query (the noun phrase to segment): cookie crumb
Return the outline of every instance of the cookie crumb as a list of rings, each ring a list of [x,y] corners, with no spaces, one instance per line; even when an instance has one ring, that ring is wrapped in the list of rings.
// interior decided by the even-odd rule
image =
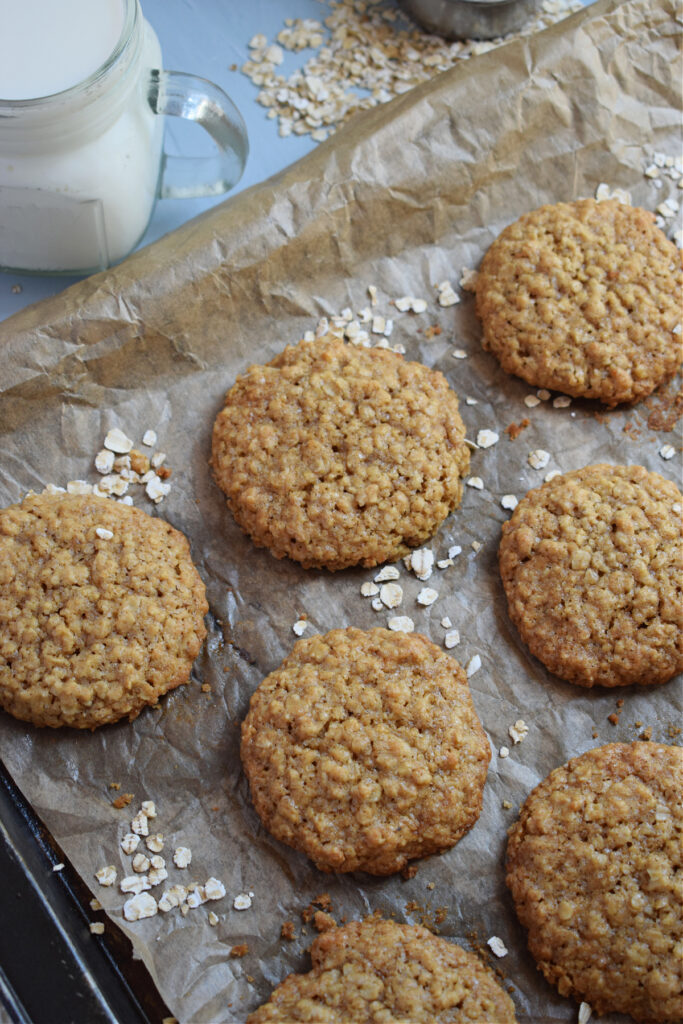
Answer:
[[[294,941],[296,938],[295,928],[294,923],[290,920],[283,922],[280,933],[282,939],[288,941]]]
[[[249,951],[249,946],[245,943],[241,943],[243,944],[238,944],[231,947],[229,955],[233,958],[241,958],[245,956]]]
[[[122,809],[126,807],[131,803],[134,798],[134,794],[130,793],[124,793],[119,796],[112,801],[112,806],[118,809]]]
[[[321,933],[336,927],[336,922],[332,915],[322,910],[315,911],[313,918],[313,924],[317,931]]]

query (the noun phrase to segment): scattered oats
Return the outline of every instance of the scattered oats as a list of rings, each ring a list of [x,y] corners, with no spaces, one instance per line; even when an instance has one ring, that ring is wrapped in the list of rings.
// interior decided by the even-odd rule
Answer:
[[[460,298],[455,292],[449,281],[442,281],[437,287],[438,295],[437,300],[440,306],[446,308],[454,305],[460,303]]]
[[[360,592],[362,596],[367,597],[375,596],[379,592],[379,588],[375,583],[370,581],[366,581],[361,585]]]
[[[660,170],[656,164],[651,164],[646,168],[644,172],[644,176],[651,178],[658,178],[660,175]]]
[[[306,628],[307,624],[307,620],[299,619],[294,623],[292,627],[292,631],[298,636],[302,636]]]
[[[98,911],[102,910],[102,906],[99,900],[92,898],[89,902],[90,908],[94,911]]]
[[[94,486],[83,480],[72,480],[67,483],[66,491],[70,494],[86,495],[92,493],[93,487]]]
[[[104,927],[105,927],[103,922],[93,922],[89,924],[89,929],[91,933],[96,935],[100,935],[104,933]]]
[[[234,909],[240,911],[248,909],[252,906],[252,898],[250,894],[246,893],[240,893],[234,898],[233,905]]]
[[[502,803],[502,807],[507,810],[512,809],[512,805],[513,806],[511,802],[507,800],[503,800]]]
[[[119,499],[119,503],[129,506],[133,506],[133,498],[130,496],[125,496]]]
[[[435,602],[439,596],[437,591],[429,587],[425,587],[420,590],[417,596],[417,603],[423,606],[429,606]]]
[[[434,556],[433,551],[429,548],[419,548],[410,552],[404,559],[404,563],[407,569],[413,572],[419,580],[424,581],[428,580],[432,574],[434,562]]]
[[[508,747],[506,746],[501,746],[500,750],[499,751],[499,756],[504,759],[508,757],[510,752]]]
[[[476,540],[475,540],[471,542],[471,546],[475,553],[481,550],[482,544],[482,543]]]
[[[484,484],[482,479],[478,476],[474,476],[467,479],[466,483],[469,487],[480,490],[484,490]]]
[[[377,315],[373,317],[372,322],[372,328],[371,326],[372,333],[379,334],[384,334],[386,329],[386,321],[385,317]]]
[[[179,868],[186,868],[191,862],[192,857],[191,850],[185,847],[178,847],[175,851],[173,857],[174,864]]]
[[[106,449],[102,449],[97,454],[95,458],[95,467],[98,472],[103,475],[110,474],[113,468],[115,456],[113,452]]]
[[[384,607],[379,597],[376,597],[372,600],[371,605],[372,609],[377,612],[382,611]]]
[[[437,567],[442,570],[446,569],[454,564],[452,559],[448,558],[444,559],[437,560]]]
[[[514,510],[518,504],[518,500],[514,494],[509,493],[502,496],[501,501],[501,506],[505,509],[510,510]]]
[[[211,926],[215,926],[218,924],[219,920],[218,916],[211,910],[208,915],[208,922]]]
[[[168,872],[165,867],[155,867],[150,870],[148,878],[151,886],[157,886],[168,878]]]
[[[144,434],[142,438],[142,444],[148,447],[154,447],[157,442],[157,433],[152,429],[148,429]]]
[[[372,306],[376,306],[378,301],[377,296],[377,288],[373,285],[369,285],[367,289],[368,294],[370,298]]]
[[[137,873],[146,873],[150,867],[150,860],[144,853],[137,853],[133,858],[132,864],[133,870]]]
[[[151,887],[148,877],[145,875],[135,875],[125,877],[120,883],[120,888],[123,893],[130,893],[137,894],[149,890]]]
[[[185,902],[187,894],[185,887],[181,885],[176,885],[165,891],[159,900],[158,906],[163,912],[167,912],[179,906]]]
[[[188,886],[186,903],[188,907],[194,909],[206,902],[207,902],[204,886],[202,886],[197,883],[193,883],[192,885]]]
[[[419,314],[425,312],[427,308],[427,303],[424,299],[418,298],[412,298],[411,302],[411,306],[413,313]]]
[[[140,836],[131,832],[125,835],[122,839],[120,844],[122,849],[126,854],[130,855],[134,853],[138,846],[140,841]]]
[[[441,619],[440,624],[443,628],[448,629],[453,625],[449,616],[445,616]]]
[[[460,644],[460,635],[458,630],[454,629],[447,632],[444,638],[444,645],[447,649],[451,649],[456,646]]]
[[[158,855],[155,855],[150,858],[151,867],[156,870],[164,869],[165,865],[165,859]]]
[[[478,401],[472,397],[468,396],[465,399],[467,405],[469,406],[473,406],[478,404]]]
[[[155,473],[147,483],[145,488],[147,496],[156,504],[162,501],[165,496],[170,492],[170,484],[161,480]]]
[[[629,192],[620,188],[611,189],[609,185],[605,183],[600,183],[596,190],[595,197],[598,202],[611,199],[615,199],[627,205],[631,205],[632,200]]]
[[[402,602],[403,596],[403,591],[401,586],[396,583],[386,583],[381,586],[379,592],[379,597],[381,601],[386,607],[391,609],[396,607]]]
[[[459,555],[462,551],[462,547],[458,545],[452,545],[448,550],[448,558],[453,559]]]
[[[118,428],[112,428],[107,434],[104,441],[104,447],[109,450],[117,454],[127,454],[133,447],[133,441],[129,438]]]
[[[406,354],[406,349],[403,344],[397,343],[391,349],[394,353],[402,355]]]
[[[55,872],[60,872],[64,869],[65,865],[64,863],[58,863],[54,865],[53,864],[52,871]]]
[[[532,468],[537,469],[545,468],[550,460],[550,453],[542,449],[537,449],[529,452],[527,459],[528,463]]]
[[[550,470],[544,477],[544,482],[548,482],[557,477],[562,475],[560,470]]]
[[[95,872],[95,876],[101,886],[105,886],[107,887],[111,886],[115,883],[117,875],[116,868],[112,865],[108,865]]]
[[[452,352],[452,356],[457,359],[461,360],[467,358],[467,352],[463,349],[459,348],[455,348]]]
[[[554,408],[566,408],[570,406],[572,401],[570,396],[563,395],[559,395],[553,399],[552,404]]]
[[[156,452],[151,456],[150,463],[152,468],[157,469],[163,465],[167,457],[166,453],[162,452]]]
[[[477,437],[477,446],[484,449],[488,448],[496,444],[499,440],[499,435],[495,432],[489,429],[483,429],[478,432]]]
[[[396,580],[400,578],[400,571],[394,566],[384,566],[374,578],[375,583],[379,583]]]
[[[221,881],[214,877],[210,877],[205,884],[204,889],[207,900],[214,901],[221,899],[226,895],[225,885]]]
[[[115,457],[113,467],[115,472],[120,474],[127,470],[131,470],[131,460],[129,455]]]
[[[666,460],[673,458],[676,453],[675,448],[670,444],[666,444],[661,447],[659,451],[659,455]]]
[[[481,667],[481,657],[476,653],[468,662],[466,668],[466,674],[468,678],[475,674]]]
[[[146,839],[146,845],[148,849],[155,854],[159,854],[164,848],[164,838],[162,833],[158,833],[150,836]],[[153,865],[156,858],[152,857]]]
[[[123,913],[126,920],[131,921],[136,921],[145,918],[155,916],[157,912],[157,903],[154,897],[147,893],[141,893],[134,896],[125,903],[123,909]]]
[[[186,917],[188,913],[190,909],[186,902],[185,902],[180,905],[181,914]]]
[[[112,539],[114,535],[112,531],[103,527],[97,527],[95,531],[96,535],[101,539],[108,540]]]
[[[388,628],[393,631],[399,631],[407,633],[413,632],[414,628],[414,624],[413,620],[406,616],[394,616],[389,619],[387,623]]]
[[[134,817],[131,823],[131,829],[136,835],[145,837],[149,835],[148,817],[142,809]]]
[[[521,719],[515,721],[515,723],[509,727],[508,732],[510,737],[513,741],[514,744],[521,743],[527,735],[529,731],[528,725]]]
[[[592,1009],[590,1005],[585,1002],[581,1002],[579,1009],[578,1016],[578,1024],[587,1024],[590,1019],[592,1015]]]
[[[502,940],[497,936],[493,936],[487,940],[487,944],[495,955],[500,958],[504,957],[508,954],[508,950]]]
[[[401,312],[406,312],[411,309],[412,299],[406,296],[394,300],[394,304],[397,309]]]
[[[472,292],[476,291],[478,272],[468,267],[461,267],[461,275],[459,283],[463,290]]]
[[[535,395],[530,394],[524,397],[524,404],[529,408],[533,408],[539,405],[541,400]]]

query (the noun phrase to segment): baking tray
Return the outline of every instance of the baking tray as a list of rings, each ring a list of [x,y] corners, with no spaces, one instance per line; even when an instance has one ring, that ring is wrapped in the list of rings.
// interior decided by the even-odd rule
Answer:
[[[142,961],[133,959],[131,942],[105,914],[90,909],[90,892],[8,774],[4,764],[0,762],[0,920],[4,925],[0,930],[0,1021],[20,1024],[156,1024],[171,1016]],[[98,920],[105,922],[104,935],[91,934],[89,924]]]

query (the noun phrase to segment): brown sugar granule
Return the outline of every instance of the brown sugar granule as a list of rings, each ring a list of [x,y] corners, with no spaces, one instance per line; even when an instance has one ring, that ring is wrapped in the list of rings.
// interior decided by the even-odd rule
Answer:
[[[599,399],[609,406],[641,399],[676,372],[681,360],[680,337],[674,332],[680,321],[681,259],[677,248],[655,224],[654,213],[617,202],[587,199],[544,206],[523,216],[506,228],[485,254],[476,280],[477,312],[483,323],[483,346],[495,353],[504,369],[539,387],[557,390],[568,395]]]
[[[378,876],[403,870],[409,860],[452,846],[470,829],[479,816],[490,751],[489,742],[476,715],[465,672],[455,660],[420,634],[407,634],[380,628],[365,631],[350,627],[297,641],[287,659],[261,683],[253,695],[242,729],[241,755],[255,808],[269,831],[283,842],[306,853],[322,871],[365,870]]]
[[[171,477],[172,473],[172,469],[165,465],[160,465],[155,471],[157,475],[160,479],[165,480]]]
[[[615,726],[618,724],[619,720],[619,714],[617,713],[613,713],[608,716],[608,720],[611,724]]]
[[[122,809],[129,805],[134,798],[134,794],[130,793],[124,793],[119,796],[112,801],[112,806],[118,809]]]
[[[483,1021],[510,1024],[515,1023],[514,1004],[496,981],[492,972],[475,956],[455,944],[434,936],[424,928],[372,917],[326,931],[315,940],[311,949],[312,971],[303,975],[289,975],[272,994],[270,1000],[248,1017],[247,1024],[274,1022],[324,1021],[333,1024],[367,1021],[382,1021],[388,1023],[432,1024],[439,1019],[454,1024],[479,1024]]]
[[[433,536],[440,524],[459,504],[470,458],[456,396],[441,373],[385,349],[356,347],[332,336],[288,347],[266,366],[252,366],[234,383],[214,424],[211,461],[215,477],[238,524],[257,545],[267,547],[278,559],[287,556],[307,567],[324,567],[333,571],[360,564],[368,567],[401,557]]]
[[[295,926],[291,920],[283,922],[280,933],[283,940],[294,941],[296,937]]]
[[[504,432],[508,435],[510,440],[513,441],[530,425],[530,419],[525,417],[519,424],[513,422],[506,427]]]
[[[229,955],[234,958],[241,958],[245,956],[249,951],[249,947],[247,943],[238,944],[231,947]]]
[[[529,948],[544,976],[562,995],[588,1002],[596,1015],[613,1012],[629,1014],[638,1021],[674,1021],[683,1018],[683,957],[679,954],[683,937],[683,905],[680,898],[680,881],[683,871],[683,751],[678,747],[635,742],[610,744],[591,750],[552,772],[528,797],[508,837],[507,880],[520,921],[527,928]]]

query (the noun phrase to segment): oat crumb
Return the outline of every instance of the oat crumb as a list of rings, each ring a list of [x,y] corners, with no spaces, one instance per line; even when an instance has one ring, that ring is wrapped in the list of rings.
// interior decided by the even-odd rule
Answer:
[[[500,958],[504,957],[508,954],[508,950],[502,940],[497,936],[493,936],[487,940],[487,944],[495,955]]]
[[[103,934],[105,927],[103,922],[93,922],[89,924],[89,929],[92,934],[99,935]]]

